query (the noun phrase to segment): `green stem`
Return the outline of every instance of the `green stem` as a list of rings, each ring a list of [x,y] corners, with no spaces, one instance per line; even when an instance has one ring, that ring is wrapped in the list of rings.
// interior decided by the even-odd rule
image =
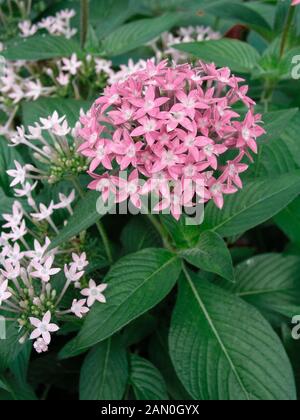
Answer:
[[[105,250],[110,264],[114,263],[113,262],[113,256],[111,248],[109,239],[106,231],[103,225],[99,220],[97,223],[96,221],[96,225],[99,232],[104,245]]]
[[[31,14],[32,4],[32,0],[28,0],[27,11],[27,15],[29,18]]]
[[[287,42],[290,29],[290,28],[292,24],[296,9],[296,7],[292,6],[290,6],[287,18],[285,24],[282,36],[280,50],[280,58],[282,58],[284,54],[286,47]]]
[[[169,236],[165,228],[164,227],[155,216],[151,214],[147,214],[148,219],[160,235],[163,241],[165,248],[173,252],[174,250],[172,246],[169,241]]]
[[[99,220],[97,223],[96,221],[96,226],[98,230],[102,240],[108,259],[109,263],[112,264],[113,262],[113,257],[111,248],[108,236],[103,225]],[[80,183],[76,177],[71,177],[71,180],[79,195],[82,199],[84,199],[86,195],[80,184]]]
[[[272,100],[274,90],[277,84],[276,82],[271,82],[268,80],[266,80],[265,83],[262,95],[261,102],[263,103],[264,107],[264,111],[266,114],[269,110],[269,105]]]
[[[81,0],[81,45],[82,49],[83,49],[86,43],[88,31],[89,19],[89,0]]]

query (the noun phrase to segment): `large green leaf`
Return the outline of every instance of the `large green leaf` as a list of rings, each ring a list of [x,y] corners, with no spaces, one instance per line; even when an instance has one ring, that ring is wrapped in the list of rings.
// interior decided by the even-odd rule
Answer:
[[[213,40],[201,42],[185,43],[177,45],[174,45],[174,48],[187,52],[200,59],[207,62],[213,62],[218,66],[226,66],[231,68],[231,70],[238,72],[251,72],[256,65],[260,57],[258,52],[250,45],[242,41],[227,39],[222,39],[220,40]]]
[[[80,384],[80,400],[87,400],[102,401],[109,400],[121,400],[124,395],[128,378],[128,363],[126,351],[119,337],[113,337],[93,348],[87,356],[81,369]]]
[[[103,53],[109,56],[116,56],[132,50],[154,39],[163,32],[168,30],[175,25],[178,19],[177,14],[169,13],[156,18],[148,19],[143,19],[128,23],[122,26],[111,33],[103,40]]]
[[[219,275],[230,281],[234,281],[234,273],[231,255],[224,240],[217,234],[214,232],[208,231],[202,233],[195,247],[181,251],[180,255],[188,262],[196,267],[205,271],[211,272]]]
[[[288,237],[292,242],[296,243],[300,243],[300,198],[298,198],[294,201],[277,215],[276,215],[274,219],[276,223],[280,228]]]
[[[241,191],[234,195],[225,197],[225,205],[221,212],[213,203],[209,203],[206,209],[205,221],[202,229],[213,230],[223,236],[238,235],[268,220],[278,213],[297,197],[300,191],[300,173],[297,171],[290,174],[280,176],[268,179],[254,181],[247,184]]]
[[[179,295],[171,325],[170,338],[170,352],[177,374],[193,398],[203,400],[296,400],[296,395],[293,374],[288,358],[279,339],[268,323],[258,311],[240,299],[214,285],[186,272],[186,277],[181,279]]]
[[[181,268],[181,263],[177,256],[163,249],[148,249],[122,258],[119,262],[114,265],[104,280],[108,285],[106,294],[107,304],[96,304],[87,317],[82,329],[77,337],[66,346],[61,353],[62,357],[68,357],[76,355],[111,336],[132,321],[148,311],[159,303],[171,290],[175,284],[180,274]]]
[[[52,241],[51,245],[51,249],[55,248],[66,242],[92,226],[102,218],[109,210],[109,205],[104,204],[98,192],[92,191],[87,193],[85,198],[81,199],[77,205],[74,210],[74,214],[70,218],[67,225],[62,229],[57,237]]]
[[[292,317],[300,311],[300,279],[299,275],[300,269],[300,258],[293,256],[284,256],[280,254],[267,254],[254,257],[238,265],[236,272],[236,284],[228,284],[228,282],[223,282],[223,287],[252,304],[256,306],[263,312],[274,312],[279,313],[288,317]]]
[[[147,360],[137,355],[131,354],[130,380],[130,384],[132,385],[135,396],[137,400],[151,401],[168,400],[169,398],[167,392],[166,385],[163,378],[161,374],[155,366]]]
[[[81,52],[79,44],[76,41],[67,39],[62,37],[46,35],[37,35],[27,38],[18,38],[8,43],[6,50],[1,54],[8,60],[14,61],[19,60],[34,61],[51,59],[53,58],[68,57],[75,53],[80,54]]]
[[[250,167],[245,176],[250,179],[265,176],[274,176],[287,173],[300,168],[300,147],[298,139],[298,133],[300,129],[300,115],[297,108],[271,112],[263,116],[264,126],[266,133],[262,138],[258,140],[259,147],[258,154],[255,158],[255,163]]]

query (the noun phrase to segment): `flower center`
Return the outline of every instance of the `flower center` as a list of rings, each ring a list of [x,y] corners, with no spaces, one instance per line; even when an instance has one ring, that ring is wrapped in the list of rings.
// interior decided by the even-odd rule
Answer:
[[[211,188],[211,191],[213,195],[216,195],[222,192],[222,188],[221,184],[217,183],[218,184],[214,184]]]
[[[210,144],[206,146],[205,145],[204,150],[205,154],[209,156],[212,156],[214,151],[214,146]]]
[[[127,190],[129,194],[135,194],[137,191],[137,185],[134,183],[129,183],[127,187]]]
[[[136,151],[134,146],[132,144],[127,150],[127,155],[129,158],[133,158],[136,154]]]
[[[95,288],[91,290],[91,295],[95,297],[98,296],[98,290]]]
[[[246,128],[243,128],[242,132],[242,136],[246,142],[247,141],[250,139],[250,131],[249,129],[245,127]]]
[[[185,145],[188,147],[193,147],[195,143],[195,138],[191,136],[188,136],[185,141]]]
[[[151,120],[145,124],[145,131],[149,133],[155,130],[156,126],[156,122],[152,120]]]
[[[97,150],[97,156],[99,159],[103,159],[105,156],[106,155],[105,148],[104,146],[99,146]]]
[[[43,333],[44,333],[48,331],[47,326],[47,325],[42,323],[41,325],[40,323],[39,330]]]

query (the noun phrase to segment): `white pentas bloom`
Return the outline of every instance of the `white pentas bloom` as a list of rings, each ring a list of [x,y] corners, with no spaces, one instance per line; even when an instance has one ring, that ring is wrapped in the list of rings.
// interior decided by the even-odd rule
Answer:
[[[81,298],[81,290],[83,294],[87,284],[91,284],[86,274],[89,263],[86,252],[77,253],[75,248],[82,247],[81,238],[71,239],[66,248],[52,248],[50,236],[59,235],[59,230],[52,218],[54,212],[58,212],[67,207],[72,211],[71,205],[75,199],[75,193],[73,189],[69,194],[61,194],[59,204],[52,202],[48,205],[42,203],[38,205],[34,195],[35,191],[30,192],[31,202],[34,209],[40,208],[40,213],[31,213],[24,210],[22,205],[18,200],[13,204],[12,213],[1,215],[5,222],[0,237],[0,314],[10,315],[20,327],[22,334],[21,342],[29,339],[34,340],[34,348],[39,353],[47,351],[50,343],[52,334],[58,331],[60,323],[64,322],[64,317],[68,314],[81,318],[89,312],[89,307],[97,301],[104,303],[105,299],[102,292],[106,289],[106,285],[98,285],[94,282],[92,283],[97,293],[91,290],[91,297],[87,300]],[[64,301],[65,294],[72,287],[74,295],[71,307],[66,307]],[[61,276],[65,282],[62,290],[59,282],[53,283],[57,276]]]
[[[17,127],[16,133],[9,139],[13,146],[25,145],[32,151],[37,163],[36,166],[30,165],[22,165],[20,162],[14,161],[15,168],[9,169],[8,174],[13,177],[11,186],[16,187],[17,184],[21,183],[21,188],[16,188],[15,191],[18,197],[27,197],[31,200],[30,192],[37,186],[30,181],[39,180],[43,180],[51,184],[55,183],[64,179],[71,179],[86,171],[88,167],[88,160],[77,153],[80,141],[73,137],[74,132],[69,125],[65,116],[61,116],[56,112],[44,118],[40,117],[40,121],[28,127],[28,134],[24,127]],[[74,200],[74,193],[69,196],[60,195],[60,201],[59,208],[66,208],[71,212],[70,206]],[[44,219],[43,215],[47,213],[44,207],[33,217]]]
[[[78,58],[76,53],[73,53],[70,59],[66,58],[63,58],[62,61],[62,71],[68,73],[69,73],[74,76],[75,76],[80,68],[83,64]]]

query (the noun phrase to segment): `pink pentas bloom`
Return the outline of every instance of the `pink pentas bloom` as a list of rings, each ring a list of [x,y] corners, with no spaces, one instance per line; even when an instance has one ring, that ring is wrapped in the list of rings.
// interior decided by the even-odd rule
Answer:
[[[255,102],[248,96],[248,88],[243,79],[232,74],[229,68],[218,69],[214,64],[207,64],[200,62],[194,67],[188,64],[168,66],[167,60],[156,65],[153,61],[148,61],[144,69],[133,72],[124,81],[116,83],[104,90],[104,94],[97,100],[86,115],[82,115],[76,131],[82,142],[78,151],[91,159],[89,175],[93,178],[88,188],[101,192],[104,203],[112,194],[117,204],[130,200],[137,209],[142,207],[142,196],[152,193],[158,196],[157,211],[165,211],[168,207],[175,218],[179,218],[184,208],[194,207],[199,203],[206,203],[211,200],[220,208],[224,207],[224,195],[236,193],[243,186],[242,175],[247,169],[258,149],[257,139],[265,133],[261,125],[261,116],[254,111]],[[187,179],[191,184],[184,195],[182,188]],[[120,172],[125,170],[129,173],[126,180]],[[241,113],[235,111],[242,107],[246,109]],[[231,108],[238,103],[239,107]]]
[[[293,0],[292,3],[293,6],[295,6],[299,4],[300,4],[300,0]]]

